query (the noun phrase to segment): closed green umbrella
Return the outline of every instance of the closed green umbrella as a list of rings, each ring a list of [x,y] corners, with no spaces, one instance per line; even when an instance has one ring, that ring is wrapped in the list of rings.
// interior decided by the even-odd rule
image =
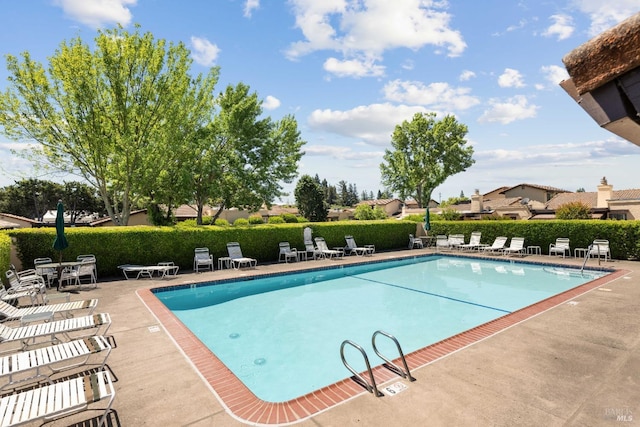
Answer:
[[[65,227],[64,214],[64,209],[62,201],[60,200],[57,205],[56,224],[56,237],[53,244],[53,248],[58,251],[60,251],[60,259],[62,256],[62,251],[69,246],[64,231]]]
[[[59,252],[59,262],[61,265],[62,259],[62,251],[68,247],[69,245],[64,232],[65,225],[64,216],[64,209],[63,204],[60,199],[57,205],[56,224],[56,237],[53,243],[53,248]],[[57,271],[58,275],[58,289],[60,288],[61,266],[60,264]]]
[[[430,216],[429,207],[427,204],[425,218],[425,223],[424,227],[425,231],[429,231],[431,229],[430,222]]]

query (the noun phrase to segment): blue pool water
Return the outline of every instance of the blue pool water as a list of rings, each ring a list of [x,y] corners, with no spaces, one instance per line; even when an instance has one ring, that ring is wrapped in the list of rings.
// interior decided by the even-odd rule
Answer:
[[[375,331],[382,330],[396,336],[406,354],[514,311],[606,274],[601,272],[579,271],[531,264],[439,256],[431,256],[260,278],[155,290],[155,295],[261,400],[277,402],[290,400],[351,376],[340,360],[340,344],[348,338],[365,348],[373,367],[384,362],[373,353],[371,338]],[[360,371],[366,370],[362,355],[347,345],[345,355],[350,365]],[[393,359],[399,354],[390,340],[376,338],[376,344],[382,353]]]

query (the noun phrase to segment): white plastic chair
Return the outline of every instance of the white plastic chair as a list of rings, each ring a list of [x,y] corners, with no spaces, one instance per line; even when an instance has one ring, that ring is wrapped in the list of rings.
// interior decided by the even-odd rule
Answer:
[[[296,248],[291,249],[289,242],[279,242],[279,262],[283,261],[287,263],[291,260],[296,261],[298,260],[298,252]]]
[[[207,270],[214,271],[214,262],[213,255],[209,254],[209,249],[205,247],[200,248],[195,248],[194,253],[193,270],[197,273],[202,269]]]
[[[414,235],[413,234],[409,234],[409,249],[420,248],[424,248],[422,240],[419,238],[414,237]]]
[[[555,243],[551,243],[549,246],[549,256],[561,254],[564,259],[567,253],[571,256],[570,243],[570,238],[557,238]]]

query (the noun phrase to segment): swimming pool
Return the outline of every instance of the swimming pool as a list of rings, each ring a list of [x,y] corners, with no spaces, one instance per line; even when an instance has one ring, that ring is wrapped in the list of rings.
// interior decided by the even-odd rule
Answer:
[[[382,363],[374,354],[370,344],[373,331],[383,330],[396,336],[406,354],[496,319],[596,278],[605,273],[588,271],[584,275],[568,269],[547,267],[540,265],[458,257],[430,256],[395,261],[373,262],[356,266],[266,277],[253,280],[238,280],[154,290],[155,295],[259,398],[268,402],[280,402],[290,400],[351,376],[339,358],[340,343],[347,338],[364,347],[374,366]],[[350,364],[361,372],[365,367],[361,355],[352,353],[346,355]],[[383,353],[394,358],[398,355],[391,342],[383,341],[378,345]]]

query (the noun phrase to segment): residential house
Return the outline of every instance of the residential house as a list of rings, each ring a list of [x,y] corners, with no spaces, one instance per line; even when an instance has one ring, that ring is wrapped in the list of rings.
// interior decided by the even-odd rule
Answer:
[[[41,223],[40,222],[32,219],[20,216],[7,213],[0,213],[0,229],[26,228],[40,227]]]
[[[597,219],[608,219],[631,220],[640,219],[640,189],[614,190],[612,185],[607,182],[606,177],[603,177],[595,192],[560,193],[553,198],[545,205],[545,209],[536,211],[532,219],[554,219],[556,210],[560,207],[568,203],[575,202],[581,202],[590,208],[592,218]]]
[[[386,214],[389,217],[397,216],[402,214],[402,208],[404,204],[402,200],[395,198],[397,199],[388,199],[366,200],[361,202],[357,205],[368,205],[373,209],[377,206],[381,208]]]

